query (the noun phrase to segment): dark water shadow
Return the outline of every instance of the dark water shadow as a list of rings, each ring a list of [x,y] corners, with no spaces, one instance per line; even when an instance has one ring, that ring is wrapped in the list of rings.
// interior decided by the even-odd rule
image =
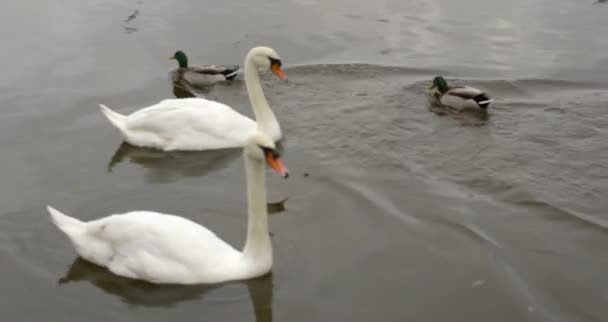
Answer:
[[[161,285],[121,277],[114,274],[104,268],[77,257],[69,268],[65,276],[57,281],[62,286],[70,283],[86,281],[108,294],[118,297],[125,303],[135,306],[154,307],[169,307],[174,306],[181,302],[197,300],[202,300],[208,292],[222,287],[229,284],[246,284],[254,309],[257,322],[272,322],[273,278],[272,273],[255,279],[243,281],[216,284],[182,285],[173,284]]]
[[[179,151],[165,152],[157,149],[137,147],[123,141],[112,157],[108,165],[108,171],[111,172],[116,165],[126,161],[140,166],[148,171],[147,181],[154,183],[164,183],[171,182],[183,177],[200,177],[225,168],[241,155],[241,149],[224,149],[201,151]]]
[[[198,96],[185,87],[183,86],[178,82],[173,82],[172,85],[172,91],[173,95],[177,98],[185,98],[198,97]]]
[[[222,149],[199,151],[175,151],[167,152],[152,148],[138,147],[123,141],[116,150],[109,162],[107,168],[108,172],[112,172],[113,168],[119,164],[128,161],[151,171],[152,177],[161,180],[153,182],[170,182],[179,177],[199,177],[227,167],[231,162],[241,155],[243,149],[239,148]],[[282,139],[276,142],[276,150],[280,153],[284,155],[286,139]]]
[[[285,205],[288,199],[289,198],[285,198],[281,200],[276,202],[267,202],[267,211],[269,215],[277,214],[285,211],[286,210],[286,206]]]
[[[185,98],[198,97],[205,98],[203,97],[211,92],[215,85],[211,85],[203,87],[194,87],[188,83],[183,81],[177,80],[172,80],[172,91],[173,95],[177,98]]]
[[[172,87],[172,91],[173,95],[177,98],[182,98],[201,97],[203,98],[210,93],[217,84],[213,84],[204,86],[196,86],[191,84],[185,80],[178,77],[177,74],[177,69],[169,71],[169,79],[171,83]]]
[[[119,164],[126,161],[140,166],[149,171],[145,181],[152,183],[166,183],[173,182],[184,177],[201,177],[213,172],[226,168],[232,162],[238,158],[242,153],[240,148],[200,151],[182,151],[164,152],[156,149],[137,147],[123,141],[115,152],[108,165],[108,171],[111,172],[114,167]],[[285,205],[287,198],[274,202],[267,202],[268,214],[274,214],[282,212],[286,209]],[[276,150],[283,151],[283,145],[278,141]]]

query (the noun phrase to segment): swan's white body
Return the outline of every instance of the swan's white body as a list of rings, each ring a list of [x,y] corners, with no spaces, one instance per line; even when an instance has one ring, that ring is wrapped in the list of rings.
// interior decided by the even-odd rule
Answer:
[[[166,151],[181,150],[205,150],[227,148],[242,147],[250,136],[259,130],[267,134],[275,141],[281,140],[282,136],[279,124],[264,95],[259,76],[258,70],[270,66],[269,58],[278,59],[276,52],[269,47],[256,47],[251,49],[246,57],[244,74],[248,95],[255,115],[256,121],[244,116],[225,104],[201,98],[173,99],[164,100],[159,103],[139,110],[129,115],[123,115],[116,112],[104,105],[100,105],[102,112],[116,128],[118,128],[127,142],[136,146],[155,148]]]
[[[55,225],[69,237],[79,255],[86,260],[107,268],[116,275],[156,283],[196,284],[203,283],[214,283],[258,277],[270,271],[273,259],[268,227],[263,156],[260,148],[256,145],[245,146],[248,204],[248,224],[247,239],[243,251],[239,252],[206,228],[186,218],[147,211],[135,211],[122,214],[117,214],[88,222],[84,222],[68,216],[51,207],[48,210]],[[274,143],[267,136],[264,145],[274,147]]]
[[[53,221],[71,240],[78,254],[86,260],[107,268],[116,275],[158,283],[176,283],[185,284],[222,282],[228,276],[245,278],[247,272],[238,270],[244,266],[238,264],[242,261],[242,254],[226,243],[209,230],[185,218],[148,211],[136,211],[115,215],[84,223],[65,215],[54,209],[49,207]],[[264,267],[263,271],[269,268]]]
[[[241,147],[250,136],[258,131],[257,123],[251,119],[237,112],[227,105],[217,102],[200,98],[186,98],[182,99],[167,99],[126,116],[114,112],[104,105],[100,105],[103,112],[113,125],[121,131],[126,142],[138,146],[160,149],[165,151],[184,150],[206,150]],[[278,126],[268,129],[275,133],[269,133],[275,141],[281,138]]]

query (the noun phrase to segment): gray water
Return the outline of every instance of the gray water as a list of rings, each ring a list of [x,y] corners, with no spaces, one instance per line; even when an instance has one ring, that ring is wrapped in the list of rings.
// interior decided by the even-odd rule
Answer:
[[[608,37],[608,5],[581,0],[489,1],[474,0],[376,1],[259,0],[235,2],[215,1],[5,1],[0,12],[0,71],[0,145],[2,152],[0,195],[0,321],[394,321],[608,321],[608,234],[608,113]],[[138,208],[180,214],[205,225],[237,247],[243,244],[246,223],[243,161],[238,150],[168,154],[124,146],[118,133],[97,110],[100,102],[125,113],[173,96],[167,73],[176,66],[168,59],[177,48],[188,52],[193,63],[241,63],[248,49],[256,45],[271,45],[282,55],[290,82],[286,84],[269,75],[264,76],[266,94],[286,133],[284,161],[293,175],[286,181],[268,171],[269,203],[288,199],[270,218],[275,254],[273,273],[257,280],[211,286],[156,286],[120,278],[77,258],[68,240],[50,222],[44,207],[48,204],[85,221]],[[424,93],[433,75],[485,89],[496,101],[486,117],[431,113]],[[207,95],[251,116],[243,82],[215,86]],[[126,23],[127,17],[137,8],[139,15]]]

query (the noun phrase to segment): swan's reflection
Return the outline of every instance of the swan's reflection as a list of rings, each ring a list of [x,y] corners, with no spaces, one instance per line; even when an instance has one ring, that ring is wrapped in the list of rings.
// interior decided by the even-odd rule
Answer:
[[[157,149],[137,147],[123,141],[117,149],[108,164],[107,168],[109,172],[117,165],[127,160],[132,163],[137,164],[148,170],[147,181],[151,183],[164,183],[171,182],[183,177],[200,177],[225,168],[242,154],[242,149],[238,148],[200,151],[177,151],[165,152]],[[285,150],[281,140],[277,144],[277,149],[281,154]]]
[[[115,152],[108,165],[108,171],[112,170],[114,166],[126,160],[139,165],[148,170],[147,181],[156,183],[163,182],[170,182],[183,177],[198,177],[226,168],[233,161],[241,155],[241,149],[228,149],[201,151],[181,151],[165,152],[154,149],[137,147],[123,142]]]
[[[59,284],[65,284],[73,282],[87,281],[109,294],[119,297],[122,301],[131,305],[139,305],[149,307],[168,307],[186,301],[197,300],[203,298],[207,292],[228,284],[237,283],[246,285],[253,305],[257,322],[272,322],[273,277],[271,273],[259,278],[245,281],[208,285],[158,285],[136,280],[124,278],[113,274],[106,269],[86,261],[78,257],[71,265],[65,277],[59,279]]]
[[[242,154],[241,149],[226,149],[202,151],[181,151],[165,152],[154,149],[137,147],[123,142],[116,151],[113,156],[108,165],[108,171],[112,171],[113,167],[127,159],[129,162],[137,164],[148,170],[148,174],[146,180],[151,183],[167,183],[177,180],[182,177],[200,177],[218,170],[225,168]],[[267,203],[268,214],[272,214],[284,212],[287,198],[279,201]],[[283,148],[280,142],[277,145],[277,150],[282,151]]]

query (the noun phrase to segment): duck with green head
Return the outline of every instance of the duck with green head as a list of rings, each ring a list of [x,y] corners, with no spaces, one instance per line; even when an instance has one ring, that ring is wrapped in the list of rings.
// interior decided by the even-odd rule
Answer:
[[[441,75],[434,78],[430,89],[433,90],[432,95],[440,104],[457,110],[461,110],[469,108],[479,108],[486,110],[492,100],[486,93],[478,89],[468,86],[449,86],[446,80]]]
[[[179,50],[170,58],[176,60],[180,66],[171,72],[173,82],[185,82],[191,86],[200,87],[209,86],[219,82],[235,80],[237,75],[239,74],[239,65],[215,65],[193,66],[188,66],[188,58],[183,51]]]

